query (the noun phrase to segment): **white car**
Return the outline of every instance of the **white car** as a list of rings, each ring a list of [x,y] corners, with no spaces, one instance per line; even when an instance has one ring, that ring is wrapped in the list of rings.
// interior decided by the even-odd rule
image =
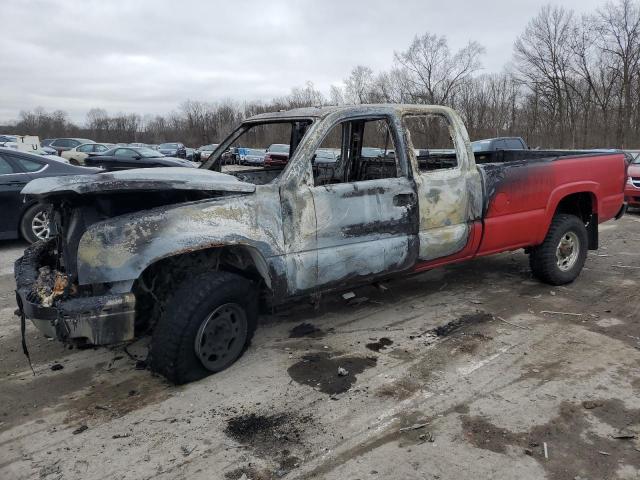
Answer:
[[[105,152],[111,148],[110,144],[92,143],[84,143],[61,153],[61,157],[75,165],[84,165],[86,157],[87,157],[92,153],[100,153]]]

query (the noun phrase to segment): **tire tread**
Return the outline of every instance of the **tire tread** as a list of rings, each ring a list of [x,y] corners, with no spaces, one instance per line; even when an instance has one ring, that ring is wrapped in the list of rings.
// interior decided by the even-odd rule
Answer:
[[[586,229],[582,220],[573,215],[567,214],[556,214],[553,219],[546,236],[542,244],[534,248],[530,254],[529,260],[531,269],[534,276],[545,283],[556,286],[572,282],[579,274],[584,264],[586,257],[588,241],[588,237]],[[556,251],[559,237],[569,229],[574,229],[579,236],[581,252],[576,264],[573,269],[568,272],[561,272],[557,266]]]
[[[152,336],[150,356],[150,366],[152,370],[164,376],[173,383],[182,384],[202,378],[212,373],[204,368],[193,352],[193,347],[188,338],[199,325],[198,319],[194,317],[202,304],[211,301],[212,297],[223,298],[227,295],[241,295],[248,300],[247,317],[247,338],[241,354],[248,348],[257,326],[257,297],[254,293],[250,282],[242,276],[230,272],[218,271],[198,275],[183,282],[175,291],[167,303],[163,314],[156,325]]]

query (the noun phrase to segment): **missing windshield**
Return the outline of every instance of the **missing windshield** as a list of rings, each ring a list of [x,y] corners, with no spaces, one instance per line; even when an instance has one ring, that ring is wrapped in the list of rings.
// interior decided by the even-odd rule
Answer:
[[[292,120],[244,124],[223,142],[223,148],[216,151],[210,160],[203,167],[233,175],[246,182],[257,184],[265,184],[274,181],[283,171],[308,129],[312,122],[308,119],[300,120]]]

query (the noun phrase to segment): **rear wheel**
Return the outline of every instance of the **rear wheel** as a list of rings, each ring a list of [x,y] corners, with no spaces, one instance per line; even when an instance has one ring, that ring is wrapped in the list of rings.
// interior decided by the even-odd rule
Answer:
[[[20,232],[24,238],[31,243],[49,238],[50,234],[50,207],[47,205],[39,204],[35,204],[28,209],[23,215],[20,227]]]
[[[546,283],[553,285],[560,285],[572,282],[580,274],[586,259],[588,248],[588,233],[583,221],[574,215],[560,214],[554,217],[544,242],[533,249],[530,255],[530,265],[534,276]]]
[[[258,297],[255,289],[250,281],[238,275],[226,272],[212,272],[199,275],[182,283],[168,301],[164,312],[154,330],[151,345],[151,368],[176,384],[188,383],[225,369],[235,362],[247,348],[255,331],[258,313]]]

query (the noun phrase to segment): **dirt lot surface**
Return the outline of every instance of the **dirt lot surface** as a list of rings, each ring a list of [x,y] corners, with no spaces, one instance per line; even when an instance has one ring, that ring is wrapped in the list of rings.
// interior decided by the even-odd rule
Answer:
[[[28,341],[36,376],[31,372],[21,350],[18,318],[14,316],[12,262],[21,254],[22,243],[0,243],[0,479],[276,479],[615,479],[640,479],[640,326],[638,294],[640,285],[640,215],[631,215],[601,227],[601,250],[590,253],[585,270],[574,284],[553,289],[530,278],[527,257],[521,252],[504,254],[356,290],[356,298],[346,302],[338,295],[324,298],[318,310],[302,304],[262,319],[250,350],[232,368],[194,384],[174,388],[144,369],[144,339],[126,347],[71,350],[39,336],[33,326],[28,325]]]

